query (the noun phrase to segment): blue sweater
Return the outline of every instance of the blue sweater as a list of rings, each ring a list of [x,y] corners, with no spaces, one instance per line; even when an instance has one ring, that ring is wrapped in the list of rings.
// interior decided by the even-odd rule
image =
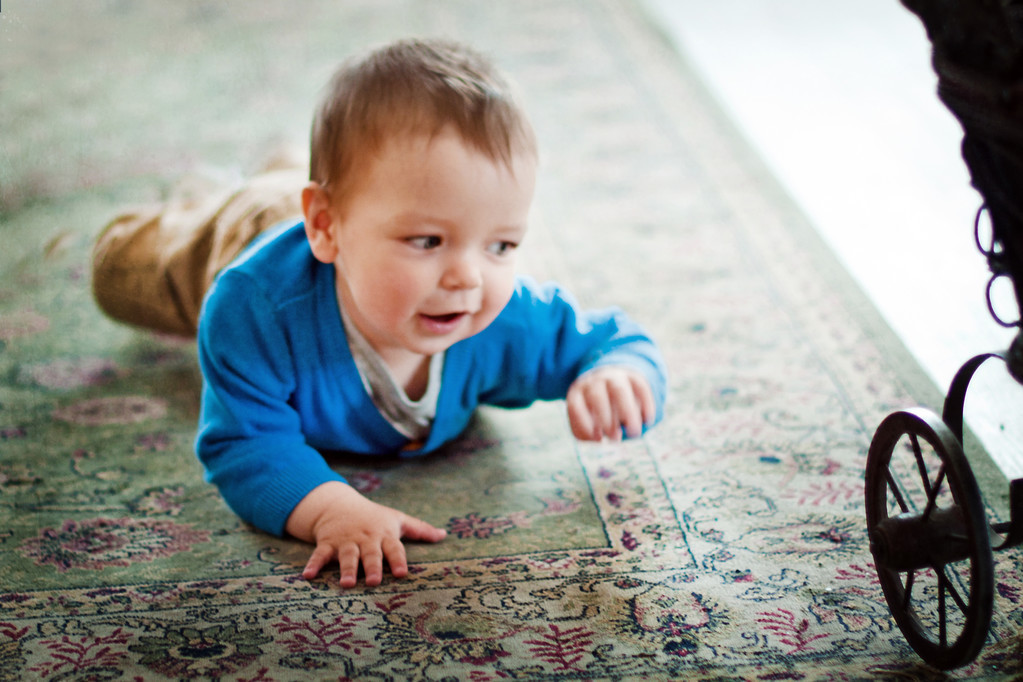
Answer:
[[[230,507],[243,519],[268,532],[281,536],[290,511],[312,490],[326,481],[345,481],[327,465],[320,451],[414,455],[431,451],[461,434],[479,404],[521,408],[537,400],[563,399],[572,381],[588,369],[604,364],[624,364],[636,368],[648,378],[657,402],[660,421],[665,395],[665,370],[660,354],[646,333],[617,310],[581,312],[569,294],[560,288],[520,278],[509,304],[486,330],[453,345],[446,353],[435,419],[428,439],[419,450],[403,451],[407,439],[384,420],[364,388],[348,346],[336,296],[334,265],[321,263],[312,256],[301,222],[285,224],[263,235],[217,278],[204,303],[198,331],[198,353],[204,381],[196,453]]]

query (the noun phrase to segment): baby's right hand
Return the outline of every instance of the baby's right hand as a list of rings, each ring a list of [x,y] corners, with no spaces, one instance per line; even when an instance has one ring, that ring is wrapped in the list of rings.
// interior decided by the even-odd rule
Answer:
[[[360,560],[364,569],[366,586],[380,585],[383,577],[383,560],[387,561],[392,575],[397,578],[406,577],[408,570],[405,550],[401,538],[427,542],[439,542],[447,532],[396,510],[370,501],[349,485],[339,482],[328,482],[317,487],[301,500],[289,517],[285,528],[289,534],[316,546],[303,572],[303,578],[310,579],[316,577],[321,569],[336,559],[340,566],[340,584],[344,589],[356,585]]]

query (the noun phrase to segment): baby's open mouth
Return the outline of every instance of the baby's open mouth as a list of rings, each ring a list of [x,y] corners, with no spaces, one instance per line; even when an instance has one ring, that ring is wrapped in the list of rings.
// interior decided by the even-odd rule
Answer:
[[[445,323],[453,322],[465,313],[457,312],[438,315],[423,315],[427,318],[436,322]]]

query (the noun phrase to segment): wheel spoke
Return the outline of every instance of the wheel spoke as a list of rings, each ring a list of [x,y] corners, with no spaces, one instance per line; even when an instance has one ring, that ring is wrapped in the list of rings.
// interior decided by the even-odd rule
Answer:
[[[943,571],[938,571],[938,605],[939,627],[939,644],[942,649],[947,648],[947,633],[945,588],[946,584],[945,575]]]
[[[910,571],[909,570],[904,588],[903,603],[901,606],[901,611],[909,611],[912,593],[916,571]]]
[[[892,493],[902,512],[904,513],[909,511],[909,508],[904,498],[898,482],[889,468],[886,468],[885,474],[889,489]]]
[[[967,612],[968,606],[966,602],[956,589],[952,581],[945,572],[948,566],[944,566],[939,575],[943,580],[944,587],[952,597],[954,602],[963,613],[965,615]]]
[[[927,504],[922,516],[922,520],[926,522],[929,516],[936,506],[936,500],[945,478],[946,472],[945,466],[943,462],[939,470],[938,476],[934,484],[933,488],[929,491]]]
[[[916,463],[921,477],[923,487],[929,499],[931,498],[932,488],[926,465],[924,461],[918,438],[915,433],[909,433],[910,438]]]

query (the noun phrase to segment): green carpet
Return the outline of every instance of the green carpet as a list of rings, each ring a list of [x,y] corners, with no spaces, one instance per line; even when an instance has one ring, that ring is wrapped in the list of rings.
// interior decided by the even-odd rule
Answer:
[[[889,411],[911,405],[939,406],[942,395],[925,379],[674,52],[630,0],[471,0],[94,2],[6,0],[0,14],[0,680],[150,680],[198,678],[232,680],[945,679],[921,664],[895,628],[873,572],[862,509],[864,460],[874,429]],[[304,141],[313,102],[335,64],[356,48],[411,34],[456,37],[487,51],[520,84],[543,149],[536,220],[526,246],[526,270],[563,281],[588,305],[619,304],[649,327],[664,348],[671,374],[666,421],[641,441],[620,445],[578,444],[571,438],[560,402],[518,411],[482,410],[466,435],[442,452],[417,462],[337,461],[335,465],[368,495],[450,530],[441,544],[409,546],[410,577],[341,592],[335,571],[309,583],[298,576],[311,548],[262,534],[238,522],[207,483],[191,449],[200,383],[192,344],[121,327],[100,315],[89,293],[89,249],[93,235],[122,205],[161,198],[187,173],[230,178],[252,170],[274,144]],[[996,558],[996,611],[991,636],[979,660],[950,677],[1007,679],[1023,674],[1017,630],[1023,622],[1023,572],[1012,552]]]

